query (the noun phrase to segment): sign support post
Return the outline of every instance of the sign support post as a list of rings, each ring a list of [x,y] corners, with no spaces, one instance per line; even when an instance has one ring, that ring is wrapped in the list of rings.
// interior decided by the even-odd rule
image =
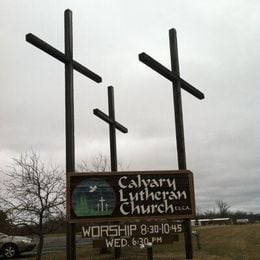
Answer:
[[[178,169],[187,169],[186,164],[186,158],[185,145],[184,132],[183,119],[182,104],[181,91],[180,82],[178,79],[177,84],[173,83],[173,94],[174,106],[175,118],[176,140],[177,145]],[[171,61],[171,68],[173,72],[174,70],[178,76],[180,76],[179,65],[178,53],[177,42],[176,30],[172,28],[169,32],[170,47]],[[191,226],[191,221],[188,219],[184,219],[184,237],[185,241],[186,259],[192,259],[193,257],[192,235]]]
[[[172,82],[173,88],[174,111],[175,117],[176,140],[177,144],[177,148],[178,166],[180,170],[186,170],[186,162],[185,143],[184,138],[183,115],[182,109],[181,88],[182,88],[191,94],[199,99],[204,99],[204,94],[184,80],[180,78],[179,65],[177,43],[176,29],[171,29],[169,32],[170,47],[171,61],[171,70],[168,69],[155,60],[145,53],[139,54],[139,60],[163,76]],[[184,219],[184,231],[185,243],[186,259],[193,259],[192,235],[191,230],[191,226],[190,219]]]
[[[66,172],[71,172],[75,171],[75,148],[74,125],[74,95],[73,72],[73,65],[71,61],[73,60],[73,47],[72,24],[72,12],[65,11],[64,20],[64,33],[65,55],[69,62],[65,63],[65,125],[66,147]],[[76,231],[76,225],[66,223],[66,235],[67,259],[76,259],[76,239],[75,235]],[[70,250],[67,249],[70,248]]]
[[[65,33],[64,37],[65,43],[65,53],[63,53],[48,44],[34,35],[30,33],[26,35],[26,41],[62,62],[65,64],[65,109],[66,143],[66,172],[75,172],[75,154],[74,131],[74,101],[73,78],[73,71],[74,69],[96,82],[99,83],[103,80],[101,77],[88,69],[73,59],[73,45],[72,22],[72,11],[68,9],[64,13],[64,29]],[[75,224],[71,223],[67,223],[66,241],[67,259],[70,260],[76,260],[76,252],[75,229]]]

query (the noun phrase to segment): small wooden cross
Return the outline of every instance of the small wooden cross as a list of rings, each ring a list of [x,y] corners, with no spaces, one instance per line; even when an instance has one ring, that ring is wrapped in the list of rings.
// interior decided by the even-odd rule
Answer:
[[[128,133],[128,129],[119,123],[115,120],[114,96],[114,91],[112,86],[108,86],[108,101],[109,115],[107,115],[100,110],[98,109],[94,109],[93,112],[96,116],[100,118],[109,124],[110,142],[110,151],[111,167],[111,171],[117,171],[117,159],[116,138],[116,129],[124,133]]]

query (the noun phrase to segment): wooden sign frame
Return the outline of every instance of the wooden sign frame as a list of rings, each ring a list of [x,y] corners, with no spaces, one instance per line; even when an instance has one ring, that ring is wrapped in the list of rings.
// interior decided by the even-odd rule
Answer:
[[[109,172],[67,173],[67,221],[71,223],[86,223],[108,221],[127,221],[135,219],[156,219],[160,218],[175,219],[186,219],[195,217],[195,205],[193,176],[192,172],[187,170],[157,171]]]

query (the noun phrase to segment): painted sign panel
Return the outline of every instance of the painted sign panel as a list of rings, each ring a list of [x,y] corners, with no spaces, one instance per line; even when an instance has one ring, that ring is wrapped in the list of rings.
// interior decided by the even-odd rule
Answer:
[[[105,222],[88,225],[82,225],[82,238],[90,238],[115,237],[121,237],[119,236],[128,237],[153,236],[160,235],[172,235],[178,233],[183,233],[183,227],[182,222],[176,222],[163,220],[161,221],[144,221],[121,223],[105,223]]]
[[[110,248],[117,247],[138,246],[146,246],[150,243],[154,244],[152,245],[159,244],[170,244],[174,242],[175,241],[179,241],[179,237],[176,233],[175,235],[161,235],[146,237],[127,237],[109,238],[111,237],[100,239],[94,240],[92,241],[94,249],[95,248],[103,248],[105,247]]]
[[[193,177],[191,171],[160,171],[138,172],[86,173],[69,173],[67,182],[69,186],[68,189],[68,219],[71,223],[84,222],[114,220],[129,220],[129,218],[141,219],[144,218],[170,218],[177,219],[194,217],[195,213],[194,193],[193,184]]]
[[[178,234],[183,232],[183,226],[182,222],[162,219],[163,220],[150,221],[146,221],[142,220],[124,223],[112,222],[93,223],[84,225],[82,227],[82,238],[92,238],[93,243],[93,247],[116,247],[135,246],[139,246],[144,245],[145,247],[148,243],[157,244],[168,244],[174,241],[178,241]]]

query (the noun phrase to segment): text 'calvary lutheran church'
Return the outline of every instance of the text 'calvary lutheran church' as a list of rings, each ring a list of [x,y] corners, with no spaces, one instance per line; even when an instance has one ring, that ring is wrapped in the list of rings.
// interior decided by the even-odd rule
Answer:
[[[193,217],[195,212],[193,182],[193,177],[191,171],[162,171],[158,172],[119,172],[114,174],[76,173],[69,174],[69,197],[68,201],[70,209],[69,221],[73,222],[77,222],[94,219],[98,220],[135,217],[136,218],[143,218],[148,216],[155,217],[167,217],[172,218],[189,217]]]

